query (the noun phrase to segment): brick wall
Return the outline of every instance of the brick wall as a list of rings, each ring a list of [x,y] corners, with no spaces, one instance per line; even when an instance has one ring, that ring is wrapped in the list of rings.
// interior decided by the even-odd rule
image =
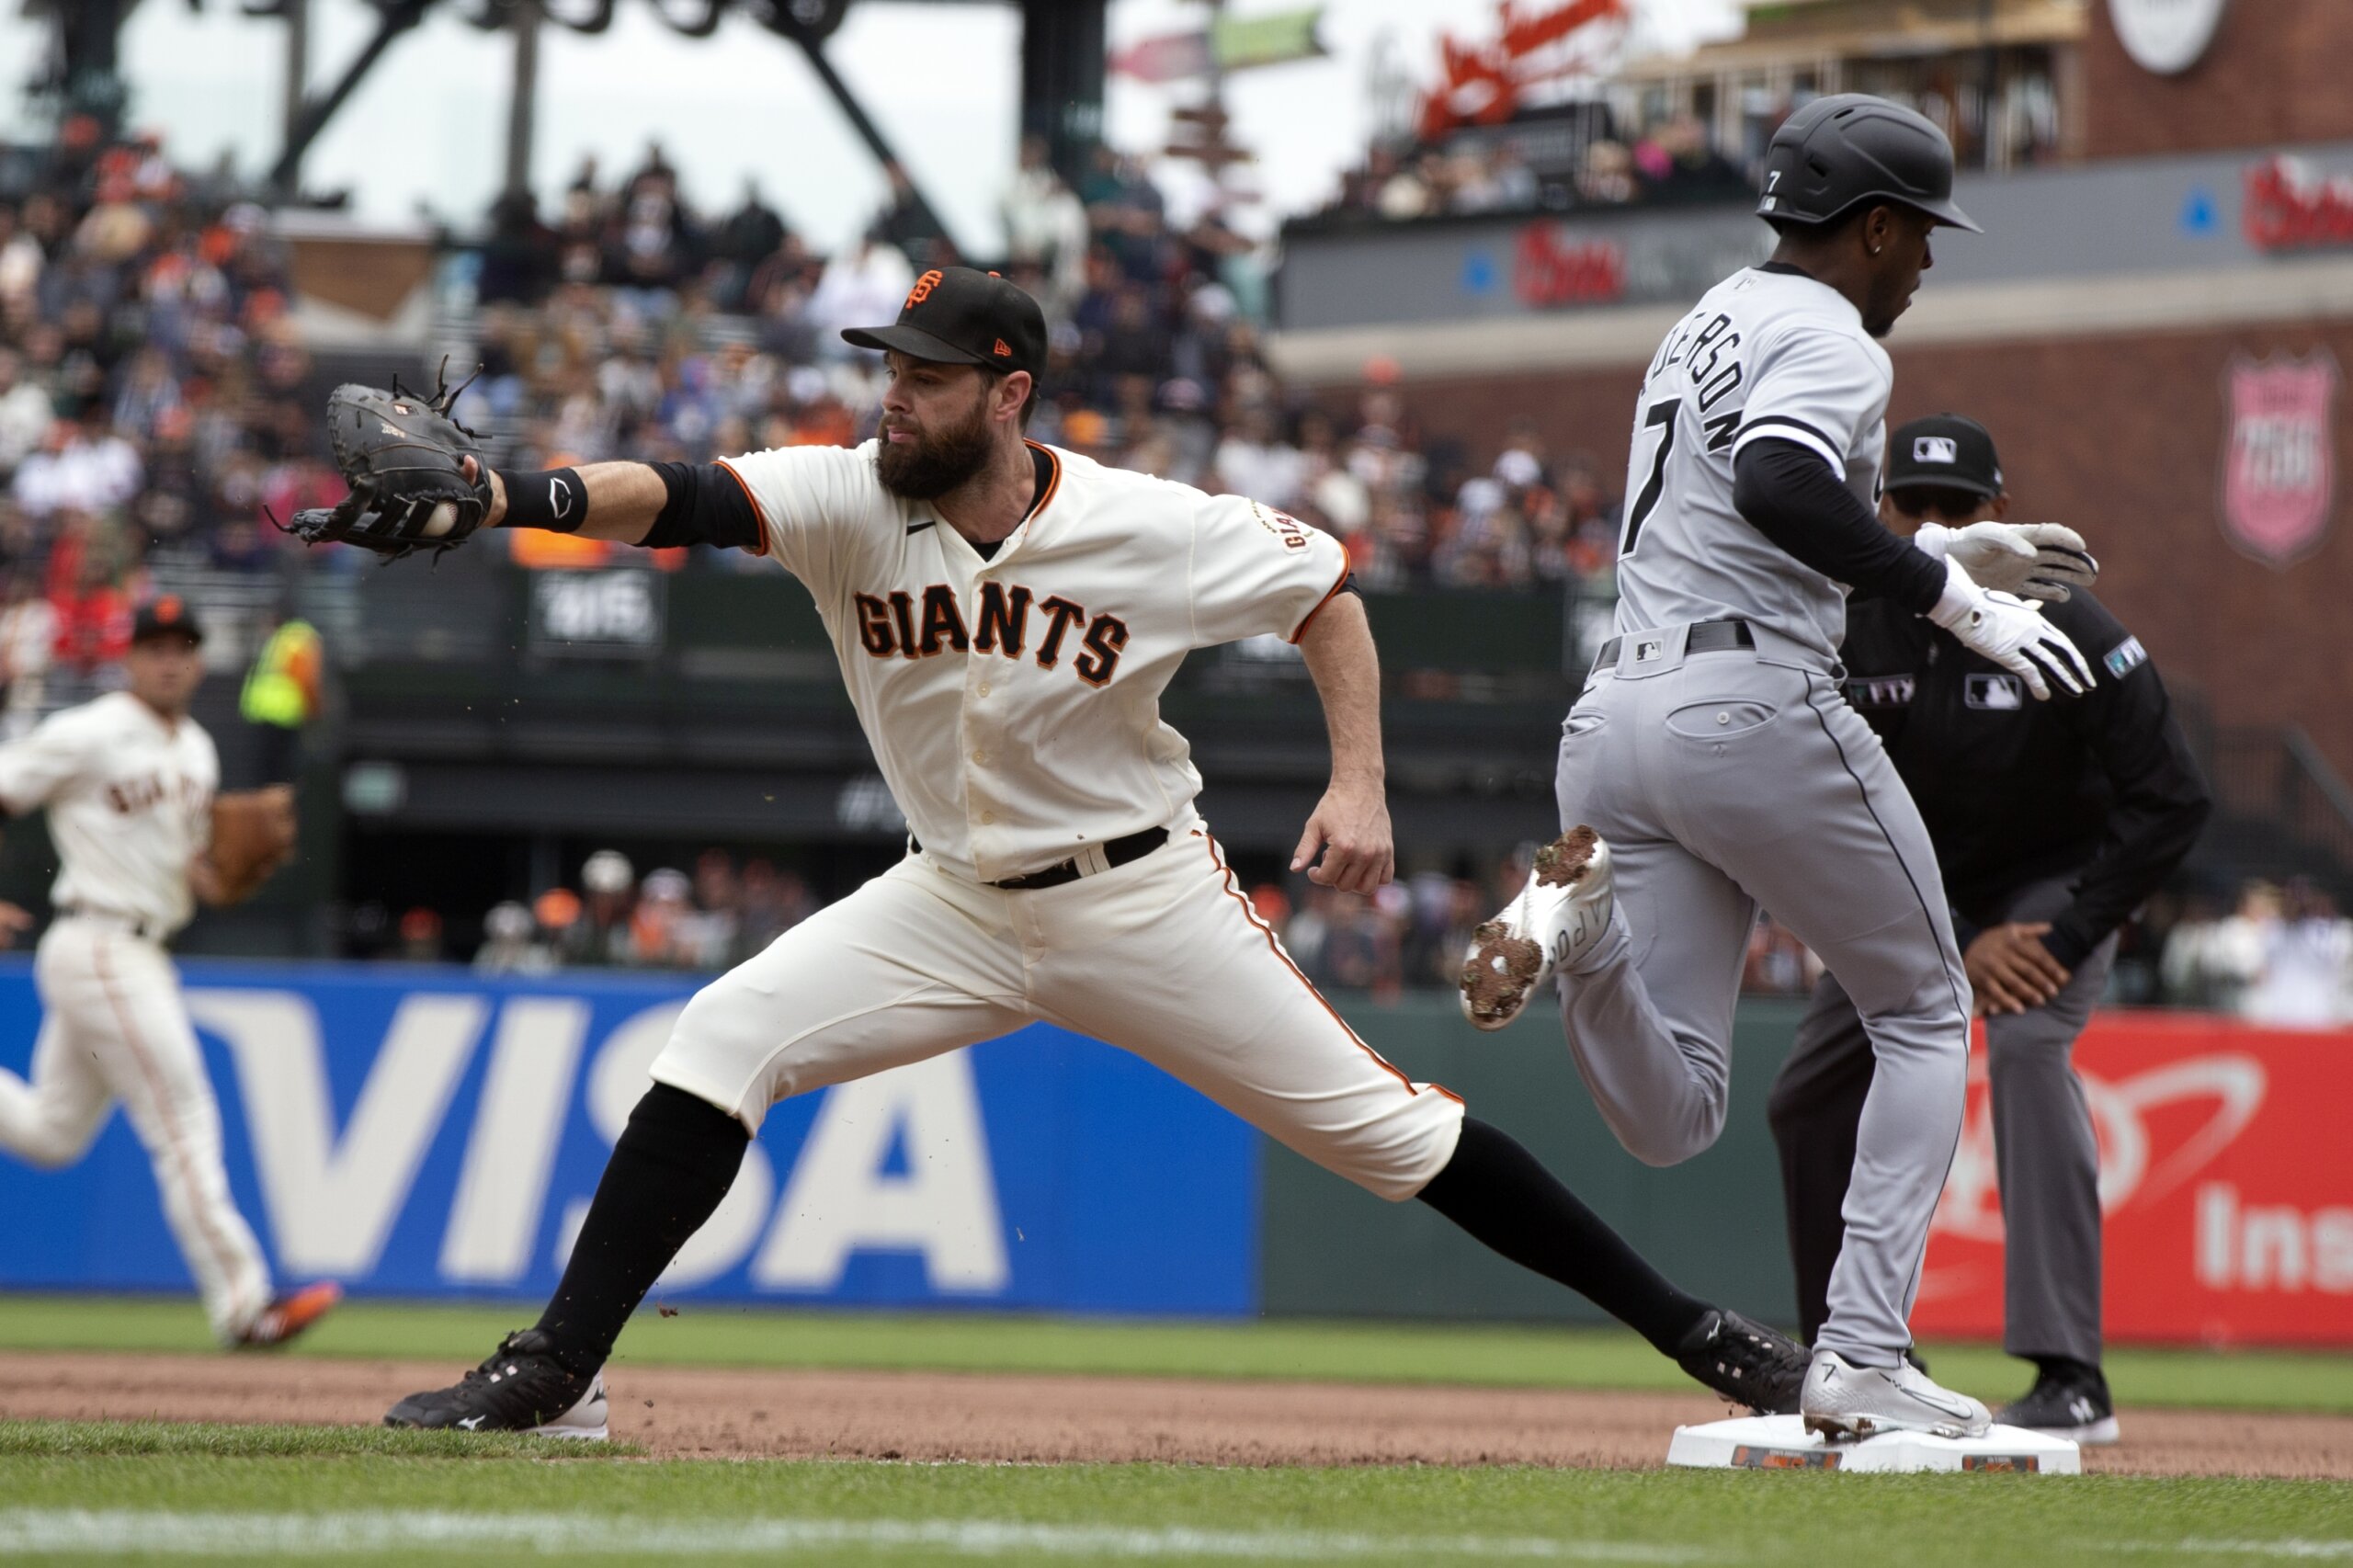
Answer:
[[[2353,139],[2353,4],[2347,0],[2232,0],[2205,56],[2179,76],[2156,76],[2131,62],[2118,40],[2106,0],[2093,0],[2081,62],[2085,116],[2084,155],[2101,158]]]
[[[2325,346],[2353,377],[2353,322],[2331,325],[1905,350],[1895,345],[1896,383],[1891,422],[1950,409],[1982,419],[1995,433],[2015,501],[2012,520],[2063,520],[2086,534],[2104,564],[2101,595],[2177,681],[2202,691],[2223,722],[2304,725],[2342,772],[2353,777],[2353,387],[2340,392],[2336,408],[2336,504],[2329,532],[2318,551],[2281,571],[2235,550],[2220,527],[2221,473],[2227,427],[2225,373],[2234,353],[2304,355]],[[1491,459],[1506,419],[1522,412],[1538,417],[1555,450],[1585,449],[1613,473],[1623,472],[1640,369],[1414,384],[1407,405],[1426,432],[1461,436],[1481,463]]]

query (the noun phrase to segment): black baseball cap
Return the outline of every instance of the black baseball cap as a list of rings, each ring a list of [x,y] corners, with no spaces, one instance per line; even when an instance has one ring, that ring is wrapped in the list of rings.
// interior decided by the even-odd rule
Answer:
[[[1892,491],[1918,486],[1933,486],[1992,497],[2003,492],[2003,479],[1993,437],[1984,426],[1961,415],[1943,414],[1908,422],[1896,429],[1890,437],[1885,488]]]
[[[203,631],[186,601],[176,595],[165,594],[142,604],[135,611],[131,639],[133,643],[168,635],[183,636],[195,645],[203,642]]]
[[[1001,371],[1026,370],[1035,378],[1042,374],[1047,356],[1047,332],[1042,311],[1032,297],[997,274],[960,266],[924,271],[910,290],[896,324],[887,326],[843,329],[841,337],[854,346],[879,350],[896,350],[921,360],[985,366]]]

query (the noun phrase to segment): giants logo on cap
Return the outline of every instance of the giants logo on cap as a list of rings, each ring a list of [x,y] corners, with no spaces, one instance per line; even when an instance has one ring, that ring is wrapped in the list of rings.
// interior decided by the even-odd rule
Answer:
[[[925,272],[917,278],[906,298],[903,309],[910,309],[926,300],[934,288],[943,280],[943,273],[938,269],[932,269]]]

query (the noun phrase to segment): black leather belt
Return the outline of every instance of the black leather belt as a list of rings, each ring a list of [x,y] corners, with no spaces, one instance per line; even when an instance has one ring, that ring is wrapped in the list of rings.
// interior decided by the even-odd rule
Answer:
[[[1685,652],[1694,653],[1754,649],[1756,644],[1749,624],[1741,619],[1694,623],[1689,626]],[[1593,666],[1597,670],[1613,667],[1618,663],[1623,637],[1612,637],[1602,644]],[[1635,633],[1637,642],[1648,640],[1649,634]]]
[[[116,926],[142,940],[160,941],[166,934],[165,927],[159,923],[143,918],[116,912],[62,905],[57,908],[58,915],[68,917],[91,920]]]
[[[1100,846],[1107,869],[1130,863],[1161,847],[1168,839],[1168,831],[1164,827],[1156,827],[1109,841]],[[984,884],[1006,891],[1033,891],[1063,885],[1080,879],[1085,873],[1074,857],[1029,873]],[[920,842],[911,837],[910,844],[920,853]]]

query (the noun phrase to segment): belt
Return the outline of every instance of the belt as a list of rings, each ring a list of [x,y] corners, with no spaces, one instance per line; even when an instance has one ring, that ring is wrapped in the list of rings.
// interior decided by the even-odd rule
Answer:
[[[63,916],[91,921],[115,926],[141,939],[160,942],[168,935],[167,928],[159,922],[118,912],[94,909],[78,906],[58,906],[57,913]]]
[[[1098,853],[1102,863],[1083,866],[1080,858],[1074,857],[1034,871],[984,884],[1006,891],[1033,891],[1058,886],[1139,859],[1163,846],[1169,836],[1165,827],[1156,827],[1106,842],[1086,858],[1091,862]],[[920,853],[921,843],[911,836],[910,843]]]
[[[1694,623],[1689,626],[1686,644],[1686,653],[1694,653],[1754,649],[1756,642],[1750,626],[1744,619],[1724,619]],[[1615,665],[1619,659],[1623,637],[1612,637],[1601,645],[1594,665],[1596,670]]]

